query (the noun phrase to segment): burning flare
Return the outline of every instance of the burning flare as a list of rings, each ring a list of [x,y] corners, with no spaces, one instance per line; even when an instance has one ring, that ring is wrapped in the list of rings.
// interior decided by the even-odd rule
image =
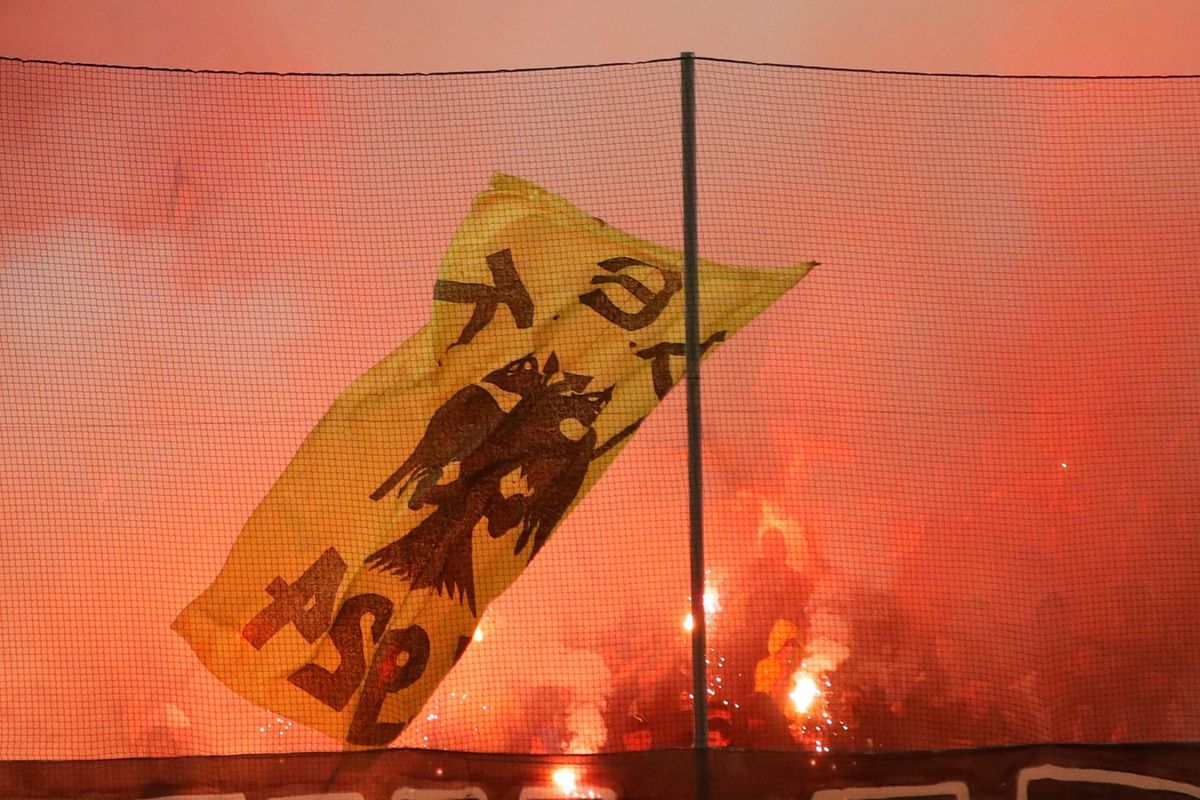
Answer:
[[[576,795],[578,791],[577,777],[576,773],[573,769],[566,767],[562,767],[555,770],[552,775],[552,779],[557,788],[566,795]]]
[[[820,696],[821,692],[815,679],[808,674],[803,669],[798,671],[793,676],[794,682],[794,689],[788,694],[796,713],[803,714],[808,712],[816,699]]]
[[[703,605],[705,612],[706,622],[709,622],[714,614],[721,609],[718,591],[713,587],[706,587],[703,596]],[[694,630],[695,624],[694,618],[692,613],[688,612],[683,621],[682,626],[684,630],[690,633]]]

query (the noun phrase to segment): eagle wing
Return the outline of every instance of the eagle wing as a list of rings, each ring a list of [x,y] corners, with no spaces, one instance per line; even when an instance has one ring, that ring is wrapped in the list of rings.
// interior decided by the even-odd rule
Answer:
[[[433,513],[404,535],[368,556],[366,562],[371,569],[392,574],[408,581],[413,589],[432,589],[439,594],[466,600],[473,614],[477,614],[475,587],[473,576],[472,539],[473,532],[497,488],[487,483],[467,485],[457,481],[452,484],[455,489],[453,495],[445,499]]]
[[[477,448],[505,417],[505,412],[487,390],[472,383],[451,396],[432,416],[422,438],[408,459],[371,494],[371,500],[382,500],[399,485],[402,494],[414,479],[421,483],[411,502],[420,505],[421,494],[440,479],[443,468],[451,462],[461,461]]]
[[[595,430],[590,430],[579,442],[571,442],[568,446],[534,458],[522,465],[522,475],[532,491],[521,522],[521,532],[514,546],[514,553],[521,554],[532,537],[533,543],[530,559],[537,554],[555,527],[573,503],[586,477],[594,452],[596,437]]]

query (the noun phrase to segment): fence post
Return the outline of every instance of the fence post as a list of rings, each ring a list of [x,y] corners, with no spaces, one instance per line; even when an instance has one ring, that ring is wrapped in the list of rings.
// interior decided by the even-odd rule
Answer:
[[[697,797],[708,797],[708,741],[706,645],[706,621],[704,605],[704,580],[700,386],[700,342],[698,252],[694,52],[683,52],[681,56],[681,113],[684,244],[684,282],[685,302],[688,447],[690,571],[691,588],[694,745],[697,755]]]

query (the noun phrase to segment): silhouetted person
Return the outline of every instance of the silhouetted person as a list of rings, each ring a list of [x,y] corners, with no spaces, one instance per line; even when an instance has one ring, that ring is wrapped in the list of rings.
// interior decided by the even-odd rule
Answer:
[[[711,717],[708,721],[708,737],[707,739],[709,748],[724,748],[730,746],[731,742],[732,726],[730,721],[723,717]]]
[[[756,664],[755,671],[754,691],[769,696],[779,705],[785,708],[794,685],[794,674],[802,668],[804,645],[800,629],[789,620],[780,619],[775,621],[767,641],[768,656]]]
[[[784,618],[796,627],[802,653],[807,635],[808,622],[806,610],[813,584],[808,576],[787,565],[787,544],[782,532],[776,528],[767,528],[761,535],[757,555],[734,579],[727,594],[729,601],[719,644],[726,661],[726,687],[737,702],[755,691],[755,666],[768,655],[768,638],[776,621]]]
[[[790,749],[796,747],[796,742],[790,730],[790,722],[776,702],[766,695],[753,692],[741,705],[739,712],[740,730],[734,734],[738,746],[750,749]]]

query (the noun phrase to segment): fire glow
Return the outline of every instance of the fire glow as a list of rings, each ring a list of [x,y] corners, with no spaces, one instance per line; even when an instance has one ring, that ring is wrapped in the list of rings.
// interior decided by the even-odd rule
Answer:
[[[712,616],[721,609],[718,591],[713,587],[706,587],[704,591],[703,600],[703,606],[705,611],[706,623],[711,621]],[[682,625],[683,629],[689,633],[693,631],[695,626],[694,618],[692,613],[688,612],[684,618]]]
[[[578,787],[578,777],[574,770],[567,767],[562,767],[555,770],[552,775],[552,779],[556,787],[565,794],[573,796],[577,793]]]
[[[793,689],[789,694],[789,698],[795,711],[800,714],[806,714],[812,707],[814,702],[822,694],[815,680],[803,670],[798,670],[793,677],[795,684]]]
[[[564,766],[555,769],[551,775],[551,779],[556,791],[563,797],[575,800],[607,800],[614,797],[611,791],[595,787],[579,786],[579,773],[573,768]],[[538,793],[538,797],[544,796]]]

